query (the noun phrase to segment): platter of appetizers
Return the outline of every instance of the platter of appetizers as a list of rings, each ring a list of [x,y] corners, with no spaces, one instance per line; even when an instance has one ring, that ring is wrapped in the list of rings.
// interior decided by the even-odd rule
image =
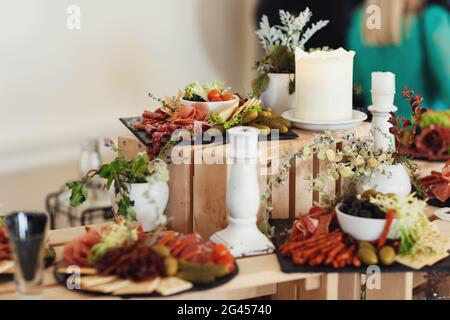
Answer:
[[[436,226],[430,222],[424,213],[426,203],[413,195],[403,197],[392,194],[384,195],[371,190],[359,196],[348,196],[337,206],[330,208],[313,207],[308,214],[301,215],[295,220],[273,220],[276,231],[275,243],[277,247],[277,256],[283,272],[365,272],[368,266],[376,265],[384,272],[419,271],[450,271],[450,239],[442,235]]]
[[[238,268],[232,255],[224,245],[204,241],[198,234],[185,235],[172,231],[156,231],[152,233],[144,233],[141,227],[135,223],[127,221],[119,221],[98,230],[86,227],[86,232],[82,237],[67,244],[64,248],[62,261],[58,262],[54,272],[56,280],[62,285],[66,286],[76,271],[80,274],[79,287],[79,292],[84,293],[125,297],[147,297],[170,296],[189,291],[204,290],[223,285],[235,277],[238,272]]]
[[[237,94],[232,94],[218,82],[203,84],[195,83],[190,84],[175,97],[156,100],[161,104],[155,111],[144,111],[141,116],[135,117],[121,118],[120,120],[144,145],[150,148],[150,155],[156,155],[171,141],[186,141],[185,132],[189,133],[189,141],[199,140],[201,144],[208,144],[214,142],[226,142],[226,130],[236,126],[249,126],[259,129],[261,139],[270,140],[275,138],[279,140],[286,140],[299,138],[297,134],[291,130],[292,126],[291,122],[283,118],[279,115],[273,114],[270,108],[263,107],[261,101],[255,98],[243,98]],[[273,131],[278,129],[278,136],[272,136]]]

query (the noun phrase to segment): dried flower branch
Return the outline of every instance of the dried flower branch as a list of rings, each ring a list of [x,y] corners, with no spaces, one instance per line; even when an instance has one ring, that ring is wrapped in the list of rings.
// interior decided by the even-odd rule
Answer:
[[[391,117],[388,121],[392,126],[390,129],[390,133],[393,134],[396,142],[396,150],[398,151],[401,144],[402,138],[407,130],[410,130],[412,124],[412,130],[407,143],[408,143],[406,147],[410,147],[413,143],[417,132],[417,128],[421,121],[422,116],[427,110],[426,108],[422,108],[423,100],[423,95],[417,94],[412,90],[405,86],[402,96],[409,101],[411,107],[413,120],[412,122],[404,117],[405,116],[399,117],[393,112],[390,113]]]

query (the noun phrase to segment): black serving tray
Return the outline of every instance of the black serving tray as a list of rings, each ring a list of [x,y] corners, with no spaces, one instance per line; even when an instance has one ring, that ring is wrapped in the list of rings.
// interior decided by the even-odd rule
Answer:
[[[274,243],[276,247],[276,255],[281,268],[282,272],[287,273],[367,273],[367,266],[362,265],[360,268],[352,267],[346,267],[337,269],[327,266],[316,266],[312,267],[307,265],[302,266],[298,266],[293,263],[290,257],[285,257],[281,255],[279,248],[287,240],[287,230],[290,230],[294,221],[293,219],[271,219],[271,225],[275,227],[275,234]],[[431,266],[425,267],[419,270],[412,269],[397,263],[396,263],[391,266],[379,266],[382,273],[383,272],[389,272],[393,273],[404,272],[450,272],[450,257],[447,258]]]
[[[104,293],[80,289],[74,290],[79,293],[100,296],[104,296],[119,297],[127,299],[132,298],[152,298],[171,297],[186,293],[206,290],[218,287],[223,285],[227,283],[237,276],[239,272],[239,269],[237,263],[235,263],[235,268],[233,272],[223,277],[217,279],[214,283],[206,285],[195,284],[191,289],[174,294],[173,295],[163,296],[155,292],[147,294],[141,294],[119,295],[114,295],[111,293]],[[69,274],[61,273],[57,271],[59,268],[60,262],[55,265],[53,273],[56,281],[61,285],[70,290],[67,286],[67,280],[71,275]]]
[[[129,117],[127,118],[121,118],[119,119],[125,126],[129,130],[147,147],[149,147],[153,144],[149,136],[145,131],[137,130],[132,126],[137,123],[141,120],[141,117]],[[290,130],[286,133],[279,133],[279,141],[286,140],[294,140],[298,138],[298,134]],[[214,140],[210,141],[205,141],[205,140],[201,143],[205,145],[209,144],[214,143]],[[263,137],[267,141],[271,141],[271,136]],[[224,142],[226,138],[226,134],[224,132],[223,140]]]

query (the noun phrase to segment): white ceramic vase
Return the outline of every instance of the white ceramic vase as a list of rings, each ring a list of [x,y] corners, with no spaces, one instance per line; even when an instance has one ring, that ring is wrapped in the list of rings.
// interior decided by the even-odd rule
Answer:
[[[142,226],[144,232],[154,231],[159,226],[160,220],[160,216],[163,215],[167,205],[169,196],[169,190],[168,183],[164,181],[157,181],[159,182],[147,183],[138,183],[129,185],[130,195],[130,199],[135,202],[133,208],[135,211],[137,220]],[[114,186],[112,186],[110,190],[114,211],[117,212],[117,202],[120,198],[114,194]]]
[[[358,193],[361,194],[366,191],[372,189],[385,194],[392,193],[402,196],[407,196],[411,193],[412,187],[410,177],[406,168],[402,165],[396,164],[398,165],[384,165],[385,173],[374,172],[371,176],[364,178],[357,184],[356,188]]]
[[[287,110],[295,108],[295,93],[289,94],[289,84],[291,79],[294,79],[295,75],[293,74],[287,74],[269,73],[268,75],[270,80],[269,85],[265,92],[262,94],[261,99],[265,107],[271,108],[273,113],[280,115]]]

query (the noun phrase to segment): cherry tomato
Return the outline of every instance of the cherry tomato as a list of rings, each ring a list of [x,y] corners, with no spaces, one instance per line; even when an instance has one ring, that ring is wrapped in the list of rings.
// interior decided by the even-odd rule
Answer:
[[[229,252],[226,246],[222,244],[218,244],[214,246],[213,250],[213,254],[214,258],[219,258],[221,257],[229,254]]]
[[[220,96],[218,97],[214,97],[211,99],[208,100],[211,102],[222,102],[224,101]]]
[[[230,254],[224,256],[217,260],[215,262],[226,267],[229,272],[233,272],[235,267],[234,257]]]
[[[234,98],[234,97],[231,93],[227,92],[223,92],[222,97],[223,101],[227,101],[235,99]]]
[[[214,98],[220,98],[221,100],[221,91],[218,89],[213,89],[209,91],[208,95],[208,99],[209,101],[213,101]]]

